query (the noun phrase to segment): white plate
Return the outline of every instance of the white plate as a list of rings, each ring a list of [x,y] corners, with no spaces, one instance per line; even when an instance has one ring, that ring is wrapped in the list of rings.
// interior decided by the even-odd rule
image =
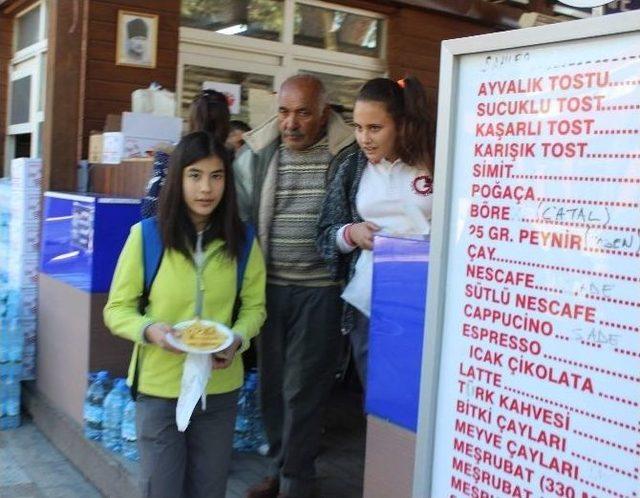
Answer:
[[[201,323],[207,326],[214,326],[222,333],[226,335],[226,340],[219,346],[215,348],[205,349],[193,347],[183,343],[180,338],[176,337],[171,333],[167,335],[167,342],[177,349],[190,353],[198,353],[207,354],[219,352],[229,347],[233,342],[234,337],[232,332],[228,327],[221,323],[208,320],[201,320]],[[181,330],[185,329],[197,321],[193,319],[176,324],[172,327],[177,330]]]

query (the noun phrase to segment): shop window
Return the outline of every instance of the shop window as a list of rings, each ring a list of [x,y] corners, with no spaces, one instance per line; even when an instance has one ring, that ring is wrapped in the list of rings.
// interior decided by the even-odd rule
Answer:
[[[38,42],[40,38],[40,7],[36,7],[17,18],[16,29],[16,52],[30,46]]]
[[[311,71],[301,71],[301,73],[308,74],[315,76],[323,82],[327,91],[330,103],[334,109],[339,112],[348,123],[352,123],[353,110],[355,99],[360,89],[367,80],[360,78],[355,78]]]
[[[384,51],[385,17],[373,12],[311,0],[183,0],[180,47],[179,90],[182,117],[187,117],[189,104],[206,81],[241,85],[241,114],[232,116],[255,126],[274,115],[277,105],[273,85],[296,73],[307,72],[319,77],[326,85],[331,103],[347,121],[351,121],[354,100],[362,84],[368,79],[385,75],[387,68]],[[260,43],[249,36],[273,40],[269,43]]]
[[[188,119],[189,113],[189,106],[198,93],[202,91],[204,82],[213,82],[237,84],[241,86],[240,91],[241,96],[239,114],[232,114],[231,119],[241,120],[252,126],[256,126],[274,114],[273,77],[265,75],[248,73],[190,65],[184,65],[181,107],[182,118]]]
[[[296,3],[294,25],[294,44],[353,54],[375,57],[381,57],[381,34],[382,20],[375,18],[343,11]]]
[[[22,78],[12,81],[11,86],[11,102],[10,125],[26,123],[30,122],[30,100],[31,76],[27,76]]]
[[[244,36],[278,41],[282,32],[283,18],[283,0],[235,0],[231,3],[227,0],[183,0],[181,7],[181,25],[187,27],[208,30],[223,34]]]

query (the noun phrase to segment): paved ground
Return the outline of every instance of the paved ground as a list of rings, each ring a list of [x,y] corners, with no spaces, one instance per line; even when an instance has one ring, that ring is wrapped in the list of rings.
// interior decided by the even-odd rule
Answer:
[[[42,434],[29,419],[25,418],[23,426],[14,430],[0,432],[0,498],[98,498],[102,496]],[[318,475],[322,498],[360,498],[362,494],[362,480],[364,465],[365,423],[361,408],[360,395],[345,389],[338,389],[332,397],[331,409],[327,415],[325,424],[326,430],[318,463]],[[265,458],[251,454],[236,454],[232,463],[232,470],[229,480],[227,498],[244,498],[246,489],[265,475],[267,463]],[[128,464],[127,468],[133,473],[137,473],[137,464]]]
[[[98,498],[102,496],[41,433],[30,420],[26,419],[20,428],[0,432],[0,497],[5,498]]]
[[[343,392],[334,393],[332,407],[326,418],[323,442],[317,468],[321,498],[362,498],[362,481],[364,469],[365,423],[360,406],[359,396]],[[235,454],[228,486],[227,498],[244,498],[246,489],[251,485],[259,481],[266,475],[267,463],[266,459],[256,455]]]

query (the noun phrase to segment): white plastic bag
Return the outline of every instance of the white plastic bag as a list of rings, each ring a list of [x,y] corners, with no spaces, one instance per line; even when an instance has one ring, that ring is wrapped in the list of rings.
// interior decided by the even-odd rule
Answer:
[[[176,423],[179,431],[184,432],[189,424],[191,416],[199,399],[201,399],[202,405],[202,409],[206,410],[206,387],[212,371],[211,354],[189,353],[186,358],[183,369],[180,392],[176,408]]]
[[[132,112],[148,113],[160,116],[175,116],[175,94],[168,90],[164,89],[158,84],[154,82],[147,89],[139,89],[132,92]]]
[[[353,277],[345,288],[341,296],[341,298],[353,306],[366,316],[370,318],[371,306],[372,276],[373,276],[373,252],[368,250],[363,250],[360,255],[356,263],[355,272]]]

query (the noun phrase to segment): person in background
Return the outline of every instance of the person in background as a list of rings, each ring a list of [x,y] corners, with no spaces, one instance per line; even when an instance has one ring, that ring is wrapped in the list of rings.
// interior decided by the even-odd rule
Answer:
[[[251,128],[245,122],[238,120],[230,120],[230,131],[226,142],[226,146],[235,153],[245,144],[243,137],[244,133],[251,131]]]
[[[105,324],[116,335],[132,341],[135,345],[129,372],[128,385],[137,385],[136,420],[144,496],[150,498],[224,498],[231,455],[238,391],[243,382],[242,354],[265,320],[265,265],[258,243],[254,240],[251,246],[242,283],[237,282],[237,262],[247,237],[238,215],[233,175],[230,159],[224,145],[205,132],[197,132],[184,136],[172,153],[168,169],[167,183],[162,190],[157,222],[164,249],[162,259],[148,296],[148,304],[144,310],[139,310],[144,284],[142,229],[139,223],[133,226],[119,258],[104,313]],[[214,372],[206,387],[206,410],[197,404],[186,432],[179,432],[176,425],[176,403],[180,393],[185,354],[171,346],[167,337],[173,333],[172,325],[197,317],[226,324],[234,333],[234,341],[226,350],[212,356]],[[239,286],[240,311],[233,313]]]
[[[190,132],[205,131],[211,134],[220,142],[224,144],[229,133],[230,114],[226,98],[222,93],[215,90],[204,90],[195,97],[190,106],[189,117],[189,128]],[[167,166],[172,147],[163,147],[155,151],[152,175],[148,183],[145,195],[142,200],[141,205],[142,218],[148,218],[156,215],[158,207],[158,199],[167,174]]]
[[[356,99],[353,116],[356,139],[360,149],[352,153],[339,165],[338,170],[329,187],[319,220],[317,247],[326,261],[335,280],[349,282],[359,277],[370,279],[363,285],[371,287],[370,274],[363,267],[357,268],[357,263],[363,252],[373,250],[373,237],[377,232],[404,233],[429,232],[432,205],[433,137],[433,120],[429,118],[426,94],[420,82],[414,77],[408,77],[398,82],[384,78],[371,79],[362,87]],[[347,303],[343,317],[343,330],[350,335],[354,360],[362,385],[366,388],[369,320],[366,315]]]
[[[317,217],[325,195],[327,179],[354,144],[353,132],[340,117],[329,109],[325,90],[319,79],[309,75],[298,75],[285,80],[278,93],[278,114],[263,125],[244,135],[246,146],[241,149],[234,163],[241,215],[252,222],[256,228],[267,264],[267,320],[258,341],[258,361],[260,377],[260,402],[272,461],[268,476],[248,491],[248,498],[306,498],[314,493],[315,459],[319,451],[322,416],[332,385],[341,343],[340,322],[340,286],[333,281],[315,246]]]

